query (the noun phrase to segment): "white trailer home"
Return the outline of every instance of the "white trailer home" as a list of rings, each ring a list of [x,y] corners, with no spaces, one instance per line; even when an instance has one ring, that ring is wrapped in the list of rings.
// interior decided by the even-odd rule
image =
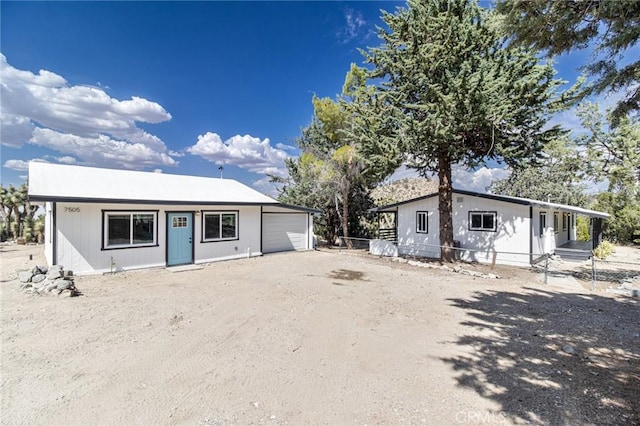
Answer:
[[[523,198],[502,196],[459,190],[453,190],[453,234],[457,245],[460,259],[465,261],[492,262],[514,265],[529,265],[545,254],[559,253],[565,248],[568,255],[574,249],[595,248],[601,239],[601,220],[610,216],[606,213],[565,205]],[[386,235],[385,239],[380,238],[371,243],[371,253],[381,255],[410,255],[435,258],[440,258],[438,193],[433,193],[425,196],[373,209],[376,213],[392,213],[395,217],[395,229],[379,229],[379,235]],[[587,244],[576,241],[576,218],[578,214],[591,218],[591,241]]]
[[[202,263],[230,259],[257,256],[267,253],[294,250],[313,249],[313,215],[317,210],[283,204],[234,180],[63,165],[38,162],[30,162],[29,167],[29,198],[31,202],[43,202],[45,207],[45,254],[49,264],[59,264],[78,274],[102,273],[111,271]]]

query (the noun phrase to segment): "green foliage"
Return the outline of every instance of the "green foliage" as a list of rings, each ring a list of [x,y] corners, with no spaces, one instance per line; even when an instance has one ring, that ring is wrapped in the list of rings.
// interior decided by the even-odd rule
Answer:
[[[597,53],[583,68],[586,74],[597,77],[596,81],[582,90],[580,94],[582,97],[595,93],[628,89],[627,97],[619,102],[613,113],[615,121],[631,112],[640,110],[640,61],[636,54],[630,63],[622,65],[617,63],[626,51],[630,53],[640,40],[640,2],[635,0],[564,1],[551,0],[498,0],[497,10],[504,14],[507,31],[513,34],[514,42],[519,45],[530,46],[547,51],[550,57],[594,45]]]
[[[530,166],[513,170],[507,178],[500,180],[493,181],[487,189],[496,194],[521,197],[544,201],[549,200],[553,202],[584,207],[587,203],[587,198],[585,194],[586,186],[580,177],[580,172],[582,165],[582,161],[579,157],[576,143],[567,137],[563,137],[549,142],[544,148],[542,158],[537,166]]]
[[[32,231],[32,226],[33,218],[38,207],[30,204],[28,200],[28,188],[26,183],[17,188],[10,184],[7,188],[0,185],[0,219],[3,224],[1,230],[2,234],[1,237],[3,240],[12,239],[24,239],[28,242],[35,240]]]
[[[603,222],[603,234],[606,239],[620,243],[626,243],[633,242],[635,238],[635,233],[640,231],[640,199],[637,198],[633,199],[628,198],[625,193],[605,192],[598,194],[593,209],[607,212],[612,216]]]
[[[586,217],[582,216],[577,216],[576,221],[576,236],[578,241],[590,241],[590,219]]]
[[[613,122],[616,118],[610,113],[604,115],[596,105],[587,103],[581,106],[578,112],[582,124],[589,132],[577,139],[584,157],[585,170],[584,177],[597,181],[608,181],[608,191],[598,194],[594,207],[595,209],[607,212],[612,216],[604,222],[603,231],[605,238],[621,243],[628,243],[634,240],[634,233],[640,229],[640,123],[637,117],[623,117],[618,119],[618,125],[614,127]]]
[[[596,103],[584,103],[578,108],[578,113],[582,126],[588,130],[587,134],[581,135],[578,139],[578,144],[585,149],[587,169],[587,175],[598,181],[608,179],[610,191],[628,191],[632,197],[639,194],[640,186],[640,120],[636,117],[627,116],[619,118],[617,126],[613,126],[614,116],[609,112],[603,113]]]
[[[598,246],[597,248],[593,250],[593,255],[597,257],[599,259],[605,259],[609,256],[615,252],[615,245],[610,242],[606,240],[603,240]]]
[[[354,133],[365,152],[370,152],[384,161],[383,151],[390,151],[389,164],[401,158],[422,174],[437,172],[440,184],[440,236],[444,260],[451,260],[453,242],[451,208],[451,168],[454,163],[474,168],[489,160],[498,160],[516,168],[535,160],[545,143],[557,137],[561,132],[558,127],[546,128],[547,113],[561,106],[561,98],[553,98],[561,82],[553,78],[554,70],[550,64],[539,64],[535,52],[523,49],[505,49],[503,36],[492,12],[481,8],[475,2],[467,0],[409,0],[407,9],[400,8],[393,14],[383,12],[382,18],[389,30],[379,29],[382,46],[363,52],[366,62],[372,66],[367,77],[379,84],[372,89],[362,88],[356,91],[352,113],[357,117]]]
[[[369,172],[375,169],[367,168],[367,162],[354,141],[347,136],[346,129],[350,126],[351,116],[346,112],[344,100],[337,102],[327,98],[318,98],[314,96],[312,100],[314,107],[314,116],[310,125],[303,130],[298,142],[302,155],[297,159],[288,160],[289,179],[283,185],[279,199],[284,202],[305,205],[323,210],[323,215],[316,220],[316,231],[330,243],[334,243],[339,233],[344,236],[361,235],[365,232],[361,220],[372,205],[371,199],[368,195],[369,190],[377,181],[377,175]]]

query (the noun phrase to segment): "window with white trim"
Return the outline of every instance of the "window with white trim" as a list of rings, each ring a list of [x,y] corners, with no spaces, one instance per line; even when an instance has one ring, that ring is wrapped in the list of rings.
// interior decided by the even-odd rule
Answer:
[[[540,236],[543,236],[546,232],[547,225],[546,218],[546,212],[540,212],[539,217],[539,221],[540,233],[539,231]]]
[[[428,233],[428,212],[426,211],[417,211],[416,216],[416,232],[419,233]]]
[[[469,231],[496,231],[496,224],[497,212],[469,212]]]
[[[562,224],[562,230],[565,231],[567,230],[568,220],[568,213],[564,213],[563,211]]]
[[[238,239],[238,212],[228,212],[203,212],[203,241],[221,241]]]
[[[559,231],[559,213],[554,211],[553,224],[554,233],[558,233]]]
[[[104,230],[103,243],[103,248],[107,249],[154,246],[157,245],[157,211],[103,211],[103,226]]]

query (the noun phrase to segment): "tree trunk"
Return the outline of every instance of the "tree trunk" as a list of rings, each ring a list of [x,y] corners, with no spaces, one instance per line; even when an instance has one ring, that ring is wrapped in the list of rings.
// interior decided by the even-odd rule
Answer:
[[[455,257],[453,247],[452,200],[451,161],[447,158],[440,158],[438,164],[439,190],[439,213],[440,231],[441,259],[444,262],[453,262]]]
[[[347,183],[344,187],[342,197],[343,195],[342,206],[342,227],[344,240],[346,245],[349,249],[353,247],[352,241],[348,237],[350,236],[348,227],[349,223],[349,199],[350,185]]]

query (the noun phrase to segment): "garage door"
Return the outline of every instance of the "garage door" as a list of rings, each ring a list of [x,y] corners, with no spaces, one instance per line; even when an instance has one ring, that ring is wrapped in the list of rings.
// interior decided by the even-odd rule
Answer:
[[[307,247],[307,214],[302,214],[294,213],[290,214],[270,213],[264,213],[262,227],[262,249],[263,253],[268,253],[306,249]]]

